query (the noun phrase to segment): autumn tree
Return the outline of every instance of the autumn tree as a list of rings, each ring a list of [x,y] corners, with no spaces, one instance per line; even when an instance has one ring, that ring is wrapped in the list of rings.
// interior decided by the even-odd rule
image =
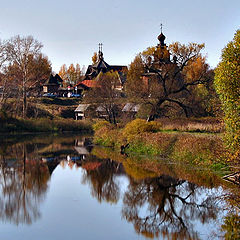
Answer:
[[[0,39],[0,110],[2,110],[3,109],[7,99],[8,99],[9,96],[11,91],[10,92],[11,87],[9,86],[9,82],[3,73],[4,64],[7,60],[6,48],[5,43],[3,43]]]
[[[64,82],[67,82],[68,81],[67,68],[66,64],[63,64],[60,68],[59,73],[58,73],[61,78],[62,78]]]
[[[200,54],[205,44],[190,43],[186,45],[176,42],[167,47],[164,42],[165,37],[162,33],[159,37],[160,44],[156,47],[149,48],[136,56],[129,69],[127,81],[127,89],[128,95],[132,101],[140,102],[149,107],[149,120],[154,119],[156,116],[163,115],[172,108],[180,108],[186,116],[192,115],[191,101],[190,97],[196,86],[209,82],[212,77],[210,70],[205,58]]]
[[[92,57],[92,64],[95,64],[97,62],[98,58],[97,52],[94,52],[93,56]]]
[[[75,69],[75,75],[76,79],[75,84],[82,79],[82,75],[83,76],[81,68],[79,64],[77,62]]]
[[[4,43],[4,42],[1,41],[1,38],[0,41],[0,69],[1,69],[3,65],[6,61],[7,60],[6,47]]]
[[[224,119],[226,127],[227,133],[227,141],[228,145],[233,152],[233,158],[240,160],[240,105],[240,30],[237,30],[234,37],[232,41],[228,43],[226,47],[223,49],[220,63],[218,65],[215,71],[215,86],[216,90],[220,97],[222,103],[222,107],[224,112]]]
[[[35,73],[34,73],[37,69],[33,67],[33,63],[38,61],[39,58],[43,59],[41,56],[41,50],[43,45],[32,37],[33,36],[22,37],[18,35],[12,38],[7,42],[6,47],[7,54],[9,62],[10,63],[9,68],[14,68],[14,71],[16,71],[16,80],[19,88],[21,92],[22,102],[23,102],[22,107],[22,114],[24,118],[26,116],[27,100],[28,90],[36,84],[36,82],[43,79],[38,79]]]
[[[59,73],[58,73],[61,78],[63,79],[65,87],[66,86],[71,84],[74,85],[79,81],[82,79],[82,72],[79,64],[77,63],[75,67],[74,64],[70,64],[68,68],[66,65],[67,64],[63,64],[60,69]]]
[[[86,101],[91,102],[89,103],[94,103],[98,106],[100,106],[102,110],[105,114],[103,115],[106,115],[105,120],[110,121],[108,122],[116,124],[117,120],[118,110],[117,104],[119,99],[119,90],[118,92],[117,88],[119,85],[120,81],[119,76],[117,72],[111,72],[113,71],[105,73],[100,73],[95,81],[95,87],[94,87],[87,93],[86,97]]]

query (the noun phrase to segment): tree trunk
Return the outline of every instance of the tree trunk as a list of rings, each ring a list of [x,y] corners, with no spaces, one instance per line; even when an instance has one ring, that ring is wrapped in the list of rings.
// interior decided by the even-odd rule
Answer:
[[[147,119],[147,122],[150,122],[155,120],[155,114],[152,115],[151,113]]]
[[[26,83],[24,82],[26,82],[24,79],[23,84],[23,91],[22,89],[23,93],[23,103],[22,116],[25,120],[26,116],[27,103],[26,88]]]
[[[161,107],[160,106],[165,102],[165,99],[161,99],[161,101],[160,99],[156,105],[152,105],[152,108],[150,113],[147,119],[147,122],[154,121],[157,115],[157,109]]]

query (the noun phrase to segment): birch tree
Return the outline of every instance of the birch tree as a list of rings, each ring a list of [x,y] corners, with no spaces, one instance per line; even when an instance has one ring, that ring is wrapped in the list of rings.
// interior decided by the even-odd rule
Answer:
[[[37,58],[41,53],[41,48],[42,50],[43,45],[32,37],[33,36],[22,37],[18,35],[8,40],[8,41],[6,45],[7,56],[10,63],[11,64],[17,66],[19,72],[21,76],[19,87],[21,89],[22,105],[22,115],[24,119],[26,117],[27,99],[27,89],[28,83],[32,80],[31,75],[32,74],[31,67],[31,63],[33,58]]]

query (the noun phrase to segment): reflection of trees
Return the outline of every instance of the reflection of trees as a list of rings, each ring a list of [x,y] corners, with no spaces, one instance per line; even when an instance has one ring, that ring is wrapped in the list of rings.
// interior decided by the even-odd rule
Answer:
[[[240,238],[240,191],[239,187],[231,188],[231,192],[227,192],[226,194],[220,196],[219,200],[225,202],[226,204],[225,208],[228,212],[226,216],[224,218],[224,222],[221,227],[222,232],[223,230],[224,235],[224,239],[239,240]]]
[[[217,210],[213,200],[209,197],[205,196],[205,200],[203,196],[199,198],[201,190],[197,185],[170,177],[170,176],[163,175],[156,178],[147,179],[137,182],[132,179],[127,191],[125,194],[123,201],[124,205],[122,210],[122,214],[129,222],[133,222],[135,228],[137,232],[149,237],[159,236],[159,234],[171,236],[177,235],[179,239],[198,239],[197,232],[194,232],[193,220],[199,220],[204,224],[210,219],[216,219]]]
[[[224,224],[222,226],[222,230],[225,232],[224,237],[225,239],[238,240],[240,239],[240,215],[236,213],[229,213],[229,215],[225,217]]]
[[[18,144],[11,147],[11,159],[6,159],[4,155],[0,156],[0,168],[1,166],[0,175],[0,186],[1,190],[0,197],[0,217],[5,221],[10,221],[16,224],[23,223],[31,224],[35,220],[40,217],[39,209],[39,203],[43,200],[45,193],[47,189],[47,183],[49,179],[49,174],[47,166],[39,161],[39,159],[37,155],[37,151],[32,151],[29,155],[27,150],[31,149],[33,146],[27,146],[24,144]]]
[[[99,202],[104,201],[115,203],[119,200],[120,194],[119,185],[117,181],[116,180],[116,176],[115,174],[120,170],[121,164],[110,160],[102,160],[100,167],[99,165],[96,169],[86,170],[86,171],[83,176],[83,183],[87,182],[91,184],[91,191],[93,196],[97,198]]]
[[[67,135],[66,134],[58,136],[51,135],[43,136],[18,135],[7,138],[0,136],[0,218],[4,221],[10,221],[16,224],[23,223],[31,224],[34,221],[40,217],[39,207],[44,198],[46,193],[51,172],[57,165],[61,159],[66,159],[66,155],[76,154],[74,148],[76,140],[81,141],[85,140],[84,136],[77,136],[73,134]],[[54,161],[48,161],[48,157],[54,158]],[[45,158],[45,164],[41,159]]]

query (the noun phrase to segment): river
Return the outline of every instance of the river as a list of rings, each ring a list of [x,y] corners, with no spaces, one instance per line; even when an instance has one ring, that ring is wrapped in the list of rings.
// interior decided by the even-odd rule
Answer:
[[[224,181],[217,175],[209,170],[190,165],[176,163],[168,159],[157,159],[157,166],[154,160],[145,156],[140,158],[124,156],[107,148],[92,146],[91,137],[75,134],[52,135],[46,134],[44,135],[18,135],[0,138],[0,239],[9,240],[30,240],[104,239],[223,239],[230,234],[240,234],[234,232],[234,225],[239,218],[237,214],[239,207],[239,187]],[[139,166],[141,161],[147,161],[151,163],[145,170]]]

